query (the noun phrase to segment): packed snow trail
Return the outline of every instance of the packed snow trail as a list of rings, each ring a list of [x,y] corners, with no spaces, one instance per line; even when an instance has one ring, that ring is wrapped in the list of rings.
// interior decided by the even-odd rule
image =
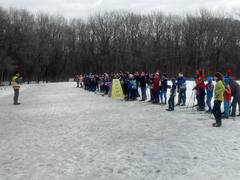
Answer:
[[[20,94],[21,106],[12,106],[12,95],[0,96],[0,180],[131,180],[213,180],[240,179],[240,118],[224,120],[221,128],[212,128],[213,119],[208,115],[190,110],[185,110],[178,108],[173,112],[165,112],[166,106],[155,105],[138,102],[125,102],[104,97],[76,88],[74,83],[58,83],[52,84],[29,85]]]

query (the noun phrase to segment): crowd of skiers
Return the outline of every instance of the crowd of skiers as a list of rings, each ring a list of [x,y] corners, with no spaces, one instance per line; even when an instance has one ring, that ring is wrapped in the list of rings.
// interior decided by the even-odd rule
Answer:
[[[205,111],[206,104],[208,108],[207,113],[213,113],[213,114],[217,122],[212,125],[215,127],[219,127],[222,125],[221,118],[229,118],[229,116],[235,117],[237,104],[238,104],[240,113],[240,85],[236,81],[232,74],[231,70],[228,70],[225,76],[219,72],[215,73],[213,77],[210,76],[206,78],[203,70],[199,70],[196,72],[195,83],[195,87],[191,90],[193,91],[188,104],[186,104],[187,100],[186,96],[187,88],[186,79],[182,73],[179,73],[177,78],[168,79],[167,74],[162,74],[158,71],[152,74],[143,72],[139,73],[137,72],[133,74],[127,72],[125,73],[122,72],[109,74],[107,73],[100,75],[93,74],[81,75],[76,75],[77,86],[93,92],[102,92],[102,96],[111,94],[110,93],[112,79],[118,79],[120,80],[124,95],[124,99],[127,101],[132,101],[137,100],[138,97],[141,97],[140,101],[147,101],[147,89],[150,88],[150,93],[149,102],[156,104],[166,105],[168,101],[168,107],[167,111],[174,111],[174,106],[185,106],[190,107],[190,101],[192,97],[194,103],[197,99],[197,104],[192,106],[192,108],[196,106],[198,111]],[[224,113],[221,112],[221,107],[222,101],[224,104]],[[175,96],[178,95],[177,103],[175,104]],[[170,91],[170,95],[168,98],[167,96],[168,89]],[[214,104],[212,107],[212,101],[214,97]],[[214,86],[214,80],[216,81]]]

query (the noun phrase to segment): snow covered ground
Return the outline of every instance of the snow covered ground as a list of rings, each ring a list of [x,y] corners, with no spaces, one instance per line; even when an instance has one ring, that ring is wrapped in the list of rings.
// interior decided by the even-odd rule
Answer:
[[[175,112],[165,112],[166,107],[142,102],[125,102],[104,97],[75,88],[75,84],[71,83],[51,83],[53,84],[25,85],[20,95],[21,106],[12,106],[12,92],[11,87],[0,91],[0,180],[217,180],[225,180],[240,179],[240,118],[224,120],[221,128],[212,128],[213,117],[203,113],[199,113],[191,109],[176,108]],[[189,90],[193,85],[189,83]],[[191,95],[190,89],[187,96]]]

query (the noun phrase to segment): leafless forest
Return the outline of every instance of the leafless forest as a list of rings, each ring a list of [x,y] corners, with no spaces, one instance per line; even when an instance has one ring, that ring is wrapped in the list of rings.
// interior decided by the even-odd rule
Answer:
[[[216,14],[206,10],[200,10],[198,14],[189,14],[184,16],[172,15],[165,15],[159,12],[154,12],[147,15],[142,15],[129,12],[109,12],[92,16],[85,20],[79,19],[68,19],[58,16],[51,16],[47,14],[33,14],[25,10],[9,9],[0,8],[0,81],[8,80],[14,70],[19,70],[26,81],[60,81],[65,80],[78,73],[95,72],[94,73],[124,71],[142,71],[151,72],[158,69],[172,76],[181,71],[187,76],[192,76],[197,68],[203,68],[207,74],[217,71],[225,72],[226,69],[230,68],[235,72],[240,72],[240,21],[224,14]]]

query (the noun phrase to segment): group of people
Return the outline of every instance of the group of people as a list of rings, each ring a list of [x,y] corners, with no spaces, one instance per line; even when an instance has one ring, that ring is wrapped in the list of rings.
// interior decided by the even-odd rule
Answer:
[[[187,105],[186,102],[186,96],[187,88],[186,79],[182,73],[179,73],[177,78],[168,78],[167,74],[162,74],[158,71],[154,73],[137,72],[133,74],[128,72],[110,73],[112,74],[105,73],[101,75],[93,74],[77,75],[75,79],[77,83],[77,87],[94,92],[101,92],[103,96],[111,94],[112,79],[119,79],[123,92],[125,101],[133,101],[140,97],[140,101],[147,101],[156,104],[166,105],[168,100],[168,107],[167,111],[174,111],[175,106],[189,106],[191,99],[194,103],[197,99],[197,104],[192,106],[192,108],[196,106],[198,111],[205,111],[206,104],[208,108],[207,113],[213,113],[216,121],[213,125],[215,127],[220,127],[222,124],[222,118],[236,117],[236,108],[239,107],[239,112],[238,116],[240,116],[240,87],[233,75],[232,71],[228,70],[225,76],[219,72],[215,73],[213,77],[209,76],[206,78],[203,70],[198,70],[195,79],[195,86],[192,90],[192,94]],[[19,72],[15,72],[11,82],[14,92],[13,105],[21,105],[18,101],[21,77]],[[148,88],[151,96],[147,99],[147,92]],[[224,105],[224,112],[221,111],[222,102]],[[177,103],[175,105],[175,98],[178,95]],[[168,90],[170,91],[170,95],[167,98]],[[211,104],[214,97],[214,105]],[[216,83],[213,83],[215,79]]]
[[[213,77],[205,77],[203,69],[196,72],[195,83],[195,87],[191,90],[194,90],[188,104],[186,104],[187,100],[186,96],[187,88],[186,79],[182,73],[178,74],[177,78],[168,78],[167,74],[161,74],[159,70],[155,73],[135,72],[137,73],[122,72],[109,74],[105,73],[100,75],[94,74],[76,75],[77,87],[81,87],[88,91],[97,92],[101,92],[103,96],[111,94],[111,85],[113,79],[119,79],[124,95],[124,99],[127,101],[132,101],[137,100],[138,96],[140,101],[147,101],[156,104],[166,105],[168,101],[168,107],[167,111],[174,111],[175,106],[190,106],[190,100],[194,101],[197,100],[197,104],[192,106],[192,108],[196,106],[198,111],[205,111],[206,104],[208,108],[206,112],[213,114],[217,122],[212,125],[219,128],[222,124],[222,118],[229,118],[229,116],[235,117],[237,104],[239,105],[239,113],[240,111],[240,85],[236,81],[232,74],[231,70],[228,70],[225,76],[219,72],[215,73]],[[147,92],[148,88],[151,96],[147,99]],[[222,114],[221,107],[222,102],[224,105],[224,111]],[[212,107],[212,101],[214,97],[214,104]],[[177,95],[177,103],[174,103]],[[168,98],[167,95],[169,90],[170,94]],[[216,83],[213,83],[215,79]]]
[[[204,111],[205,109],[205,100],[206,98],[206,103],[208,107],[207,113],[213,113],[214,116],[217,122],[212,125],[219,128],[222,124],[221,119],[227,119],[230,117],[228,116],[236,117],[236,113],[237,103],[239,108],[239,112],[238,116],[240,116],[240,85],[236,82],[236,78],[234,78],[231,70],[228,70],[225,76],[218,72],[214,74],[214,77],[210,77],[210,75],[207,79],[207,84],[205,84],[205,79],[204,72],[202,71],[198,71],[197,76],[195,80],[197,86],[193,89],[196,90],[196,96],[198,108],[199,111]],[[222,102],[224,105],[224,111],[222,114],[221,110],[221,106]],[[212,100],[214,96],[214,104],[212,108]],[[215,80],[216,82],[215,87],[213,81]]]

